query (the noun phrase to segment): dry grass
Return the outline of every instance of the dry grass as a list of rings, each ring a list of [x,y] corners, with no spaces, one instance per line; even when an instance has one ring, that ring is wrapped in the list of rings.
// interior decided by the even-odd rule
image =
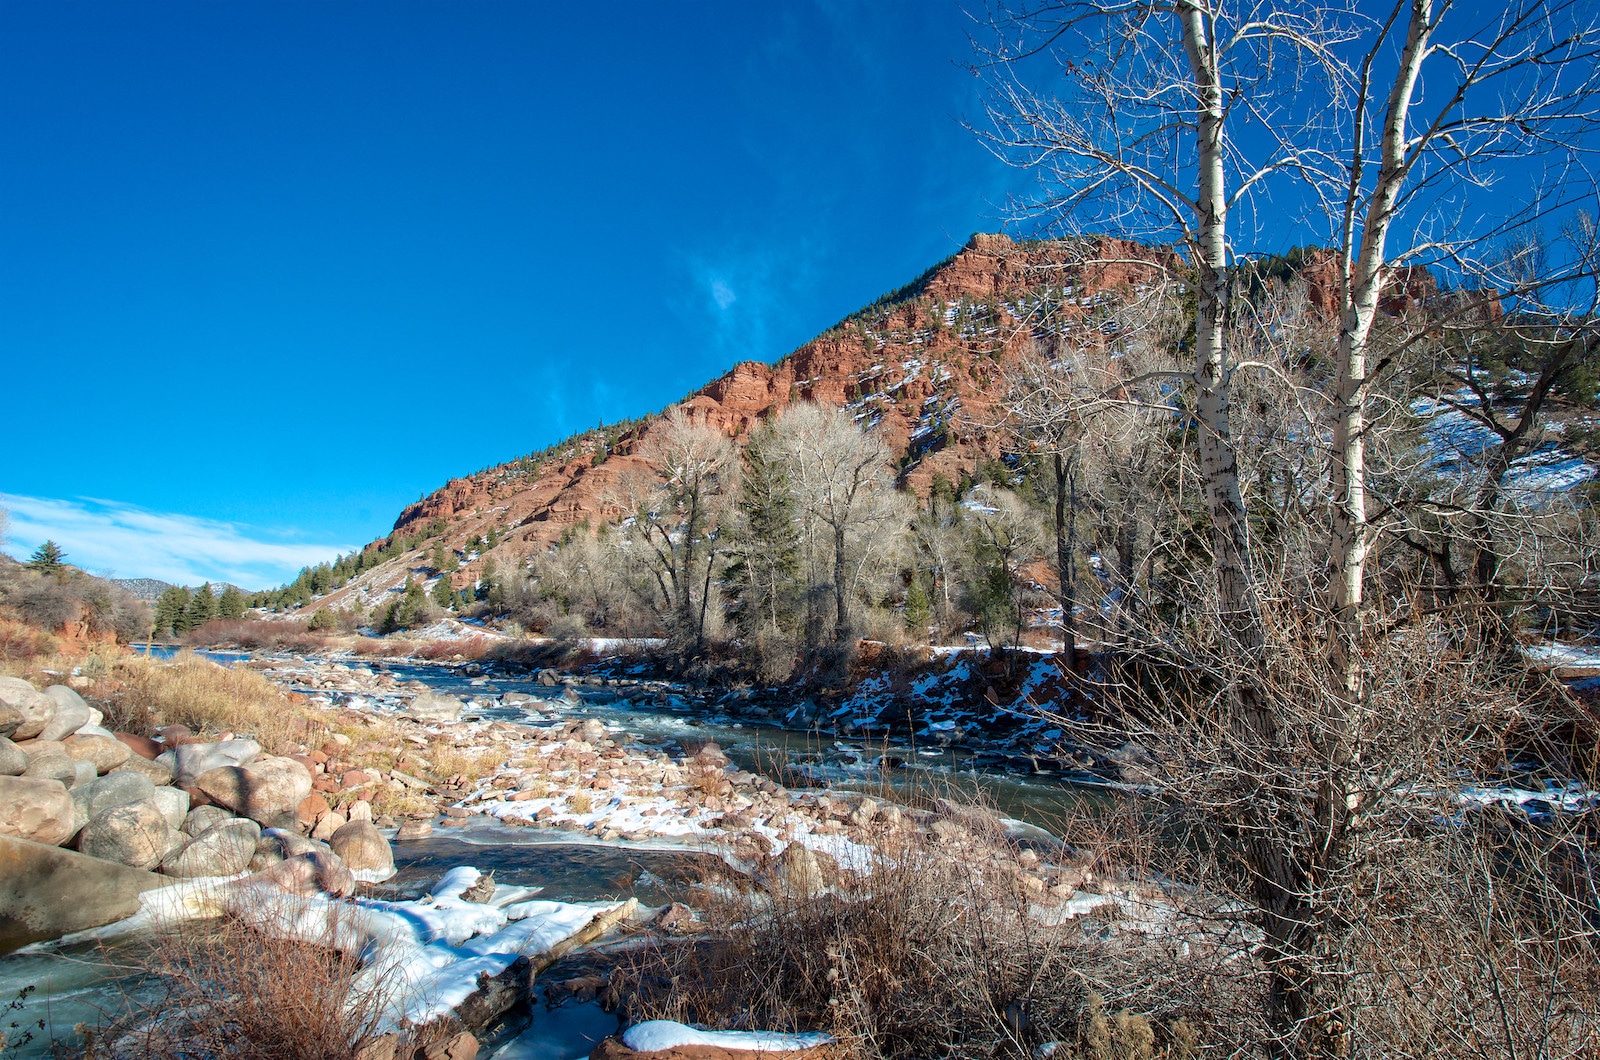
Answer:
[[[155,1060],[201,1057],[244,1056],[257,1060],[348,1060],[380,1036],[379,1025],[385,1005],[396,999],[358,989],[356,977],[361,968],[360,954],[340,952],[333,944],[340,934],[339,913],[329,912],[320,934],[305,941],[288,941],[280,931],[264,934],[231,915],[192,925],[155,937],[139,969],[159,978],[164,988],[160,996],[146,1003],[131,1003],[103,1032],[83,1034],[76,1053],[85,1058],[133,1056]],[[294,911],[284,911],[285,922],[299,918]]]
[[[7,662],[25,660],[52,655],[59,649],[56,638],[34,627],[12,619],[0,617],[0,661]]]
[[[442,780],[458,775],[471,783],[495,772],[503,751],[491,749],[475,750],[459,748],[447,737],[437,737],[430,745],[428,756],[432,766],[431,773]]]
[[[318,632],[309,631],[304,621],[272,621],[260,619],[218,619],[188,633],[183,638],[185,643],[198,647],[235,647],[248,650],[312,652],[325,649],[333,638]]]
[[[135,655],[125,656],[114,664],[114,674],[122,686],[108,698],[107,718],[128,725],[147,713],[150,725],[183,724],[198,734],[215,735],[228,731],[250,736],[270,752],[279,753],[304,741],[313,726],[310,709],[254,671],[244,667],[224,667],[184,651],[168,662]]]
[[[593,801],[591,795],[586,791],[579,790],[570,795],[567,800],[570,813],[580,815],[593,812]]]
[[[773,865],[756,891],[709,885],[703,917],[712,930],[707,938],[634,952],[619,972],[613,988],[629,1002],[629,1019],[666,1018],[726,1027],[825,1030],[862,1058],[965,1057],[1025,1057],[1046,1043],[1058,1043],[1055,1057],[1179,1058],[1198,1054],[1199,1031],[1226,1009],[1206,1010],[1189,990],[1174,988],[1167,996],[1150,987],[1158,981],[1174,986],[1195,968],[1174,943],[1131,958],[1121,945],[1100,940],[1104,920],[1084,917],[1052,926],[1037,916],[1038,906],[1012,867],[1021,853],[981,808],[946,805],[972,837],[964,842],[909,834],[885,845],[865,877],[844,873],[829,893],[813,896],[796,889]],[[1134,963],[1149,966],[1129,985],[1120,979]],[[1107,1016],[1106,997],[1120,1009]]]

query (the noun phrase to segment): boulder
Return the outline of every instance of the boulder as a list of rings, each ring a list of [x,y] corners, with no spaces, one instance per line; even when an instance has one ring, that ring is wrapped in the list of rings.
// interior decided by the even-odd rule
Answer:
[[[98,775],[93,762],[82,760],[74,760],[75,770],[74,786],[94,780]]]
[[[172,784],[173,778],[171,770],[164,765],[136,754],[132,754],[119,768],[118,771],[136,772],[144,776],[154,785],[163,786]]]
[[[28,755],[12,741],[5,737],[0,737],[0,776],[19,776],[26,770],[28,763]]]
[[[114,739],[97,735],[85,735],[81,731],[66,737],[63,743],[66,753],[75,761],[86,761],[92,763],[97,773],[103,775],[121,767],[132,755],[127,747]]]
[[[0,734],[19,742],[36,737],[47,726],[54,716],[56,705],[53,700],[39,692],[27,681],[13,677],[0,677]]]
[[[76,831],[73,800],[65,785],[57,780],[20,777],[0,777],[0,834],[52,846],[66,842]]]
[[[820,893],[824,887],[822,873],[814,852],[797,842],[792,842],[784,848],[777,861],[778,882],[785,894],[797,897],[809,897]]]
[[[633,1025],[617,1036],[602,1041],[589,1055],[591,1060],[839,1060],[853,1054],[824,1035],[750,1032],[705,1032],[672,1021],[655,1020]]]
[[[303,836],[294,831],[276,828],[264,828],[261,832],[251,864],[252,870],[260,870],[277,863],[303,854],[316,853],[333,854],[327,843]]]
[[[180,827],[182,831],[191,836],[197,836],[217,824],[234,819],[233,815],[223,808],[209,805],[193,808],[187,813]]]
[[[386,879],[394,873],[393,853],[389,843],[370,821],[351,821],[335,831],[328,842],[332,850],[358,878],[368,882],[376,882]]]
[[[184,790],[170,786],[153,788],[152,796],[157,805],[161,807],[170,827],[174,832],[187,836],[181,829],[190,809],[190,798]]]
[[[296,812],[300,825],[309,831],[323,816],[331,811],[331,807],[322,794],[312,791],[296,808]]]
[[[84,854],[141,869],[150,869],[158,866],[166,855],[170,838],[170,830],[161,808],[153,798],[104,810],[90,818],[76,839],[76,848]]]
[[[479,1053],[479,1044],[477,1038],[469,1032],[462,1031],[448,1039],[431,1043],[423,1049],[422,1056],[423,1060],[476,1060]]]
[[[39,733],[40,739],[61,740],[75,733],[82,727],[92,722],[92,710],[78,693],[66,685],[51,685],[41,693],[55,703],[55,710],[51,719]]]
[[[0,898],[0,954],[33,942],[57,938],[68,933],[98,927],[132,915],[139,910],[141,893],[172,882],[155,874],[92,858],[73,851],[0,835]],[[9,802],[0,797],[0,808]]]
[[[395,839],[399,841],[413,841],[430,837],[433,833],[434,829],[430,820],[406,820],[400,824]]]
[[[148,738],[120,732],[115,732],[113,737],[129,748],[132,753],[149,760],[153,761],[166,750],[165,746],[158,741]]]
[[[349,821],[355,821],[362,820],[370,822],[374,819],[371,805],[366,799],[358,799],[347,807],[345,815]]]
[[[28,764],[22,775],[29,778],[57,780],[70,787],[77,782],[77,766],[61,745],[53,741],[44,746],[20,745],[28,756]]]
[[[462,702],[454,697],[428,692],[424,692],[416,697],[406,709],[407,716],[426,724],[437,724],[457,721],[463,708]]]
[[[161,863],[161,872],[170,876],[188,878],[235,875],[246,870],[254,855],[260,834],[260,827],[253,821],[235,818],[219,823],[195,836],[180,852]]]
[[[348,822],[344,816],[335,811],[331,811],[321,817],[310,833],[312,839],[326,841],[339,829],[345,826]]]
[[[288,893],[306,897],[319,893],[325,893],[336,896],[347,896],[355,890],[356,880],[350,871],[336,855],[325,851],[309,851],[277,862],[258,872],[254,878],[268,882]]]
[[[256,759],[246,766],[223,766],[211,769],[195,777],[194,785],[216,803],[252,820],[263,823],[275,823],[285,815],[297,820],[296,809],[312,790],[311,774],[300,763],[288,758],[267,757]]]
[[[153,799],[155,795],[155,787],[139,773],[118,771],[74,787],[69,794],[74,805],[77,827],[81,828],[100,813],[118,806],[128,805]]]
[[[244,739],[233,739],[206,743],[188,742],[177,745],[156,759],[171,769],[178,784],[186,786],[192,783],[203,773],[221,767],[238,767],[250,762],[260,755],[261,748],[255,741]]]

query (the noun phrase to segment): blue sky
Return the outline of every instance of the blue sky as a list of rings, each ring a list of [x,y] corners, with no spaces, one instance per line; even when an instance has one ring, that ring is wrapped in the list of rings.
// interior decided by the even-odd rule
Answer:
[[[400,508],[450,478],[530,451],[597,423],[657,410],[745,358],[772,360],[957,248],[973,230],[995,230],[1020,176],[994,162],[958,122],[979,115],[979,86],[966,70],[968,21],[956,3],[719,3],[568,5],[517,3],[16,2],[0,6],[0,357],[18,409],[0,467],[0,502],[11,514],[6,550],[22,556],[50,535],[88,569],[193,582],[206,577],[261,587],[387,532]]]

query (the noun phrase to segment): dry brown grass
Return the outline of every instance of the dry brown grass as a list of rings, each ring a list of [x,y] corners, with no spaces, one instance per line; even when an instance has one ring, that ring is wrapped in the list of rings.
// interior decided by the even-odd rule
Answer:
[[[428,756],[432,766],[431,773],[442,780],[458,775],[471,783],[495,772],[499,760],[503,755],[503,751],[492,749],[474,750],[457,747],[448,737],[436,737],[430,745]]]
[[[1051,926],[1036,916],[1037,908],[1017,873],[1004,871],[1021,853],[983,808],[945,805],[973,838],[964,843],[920,835],[887,844],[865,877],[844,873],[830,892],[814,896],[798,891],[772,865],[754,892],[709,879],[702,916],[711,929],[707,938],[632,952],[613,985],[629,1002],[629,1019],[664,1018],[722,1026],[827,1031],[862,1058],[965,1057],[1025,1057],[1045,1043],[1058,1043],[1054,1057],[1176,1058],[1196,1055],[1199,1031],[1226,1009],[1206,1013],[1190,990],[1174,988],[1164,997],[1155,983],[1176,984],[1195,964],[1158,945],[1136,962],[1150,967],[1132,983],[1121,980],[1133,963],[1120,945],[1102,942],[1103,918],[1082,918]],[[1107,997],[1119,1010],[1107,1015]]]
[[[59,648],[56,638],[34,627],[12,619],[0,617],[0,661],[8,662],[28,660],[38,657],[53,655]]]
[[[163,988],[158,996],[143,1003],[130,1002],[103,1031],[83,1034],[75,1054],[84,1058],[139,1057],[148,1060],[234,1056],[263,1060],[348,1060],[380,1036],[380,1021],[385,1005],[397,999],[357,989],[360,955],[340,952],[333,944],[340,932],[339,914],[331,911],[320,934],[304,942],[271,937],[231,916],[190,924],[154,938],[138,969],[159,979]],[[297,913],[284,911],[285,924]]]
[[[198,734],[215,735],[228,731],[250,736],[273,754],[303,742],[312,727],[311,710],[258,673],[245,667],[224,667],[188,652],[181,652],[168,662],[135,655],[124,656],[114,664],[114,675],[122,685],[109,699],[108,720],[132,721],[145,711],[153,725],[183,724]]]
[[[580,790],[570,795],[567,800],[570,813],[579,815],[591,813],[593,809],[593,801],[589,792]]]

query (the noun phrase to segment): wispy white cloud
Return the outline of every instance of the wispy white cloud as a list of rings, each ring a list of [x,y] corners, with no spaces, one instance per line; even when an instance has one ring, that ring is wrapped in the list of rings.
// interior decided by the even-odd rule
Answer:
[[[302,566],[329,560],[352,546],[294,541],[290,533],[175,513],[156,512],[120,502],[90,498],[54,499],[0,493],[0,506],[10,514],[5,547],[13,556],[24,557],[48,538],[63,547],[69,562],[90,571],[124,577],[148,577],[191,586],[204,581],[230,582],[251,590],[288,582]]]

